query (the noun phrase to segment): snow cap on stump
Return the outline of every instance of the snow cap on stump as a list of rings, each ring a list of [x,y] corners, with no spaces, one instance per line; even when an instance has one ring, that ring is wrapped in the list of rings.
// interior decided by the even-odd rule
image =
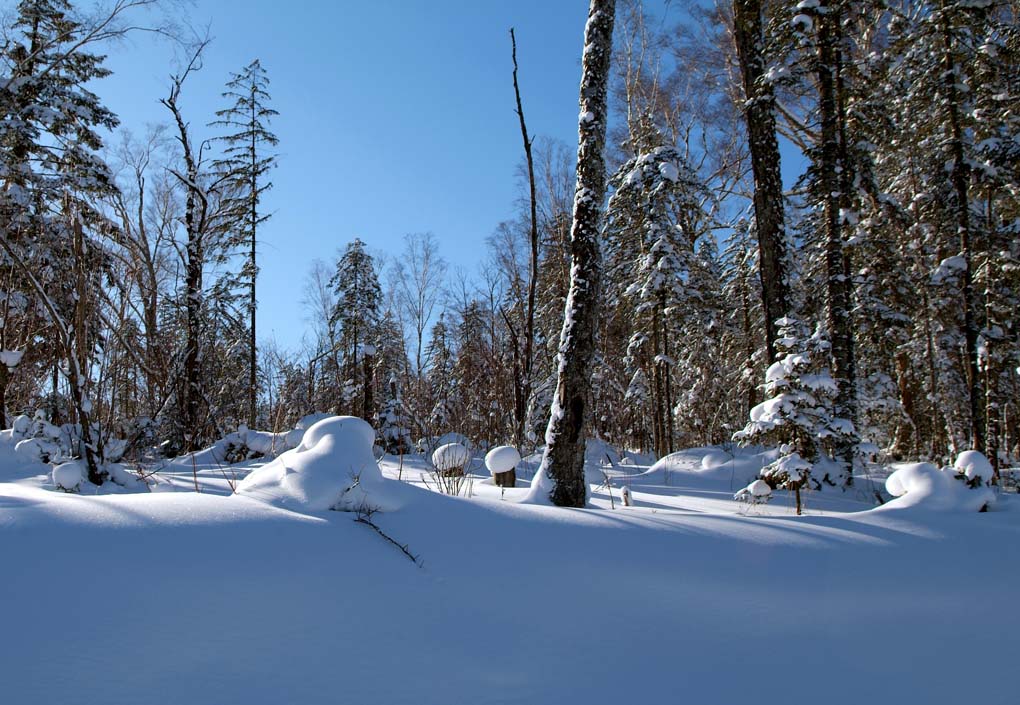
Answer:
[[[497,446],[489,451],[485,457],[485,465],[492,475],[508,472],[515,469],[517,465],[521,462],[521,456],[515,447],[511,446]]]

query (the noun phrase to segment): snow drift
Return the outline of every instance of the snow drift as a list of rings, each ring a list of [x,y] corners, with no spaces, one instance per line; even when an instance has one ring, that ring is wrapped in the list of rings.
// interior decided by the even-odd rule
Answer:
[[[886,488],[895,498],[876,510],[916,508],[939,511],[977,512],[991,505],[996,498],[989,488],[982,487],[971,489],[954,477],[953,470],[943,471],[929,463],[898,464],[895,471],[886,481]]]
[[[299,445],[266,465],[255,470],[238,485],[237,494],[251,497],[278,506],[294,509],[317,511],[331,510],[356,511],[363,508],[390,510],[399,508],[403,503],[400,498],[409,489],[396,482],[384,479],[373,454],[374,429],[362,419],[348,416],[334,416],[319,421],[306,430]]]

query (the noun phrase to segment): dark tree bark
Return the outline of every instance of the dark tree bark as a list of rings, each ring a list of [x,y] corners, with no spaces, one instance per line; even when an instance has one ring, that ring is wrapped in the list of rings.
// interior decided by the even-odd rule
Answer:
[[[187,124],[179,108],[178,101],[184,80],[197,64],[202,47],[198,47],[190,63],[181,75],[173,77],[169,97],[160,101],[173,115],[185,168],[183,173],[172,171],[186,192],[184,220],[186,240],[185,251],[185,348],[182,380],[180,384],[184,449],[188,451],[197,450],[200,441],[199,418],[203,396],[201,366],[201,339],[203,296],[203,277],[205,262],[205,238],[209,223],[209,204],[207,190],[202,187],[201,149],[196,152],[192,145]]]
[[[948,11],[943,7],[942,15],[943,63],[943,73],[946,96],[945,103],[950,132],[949,146],[953,164],[950,176],[954,193],[958,235],[960,239],[960,253],[964,260],[962,301],[963,305],[966,364],[966,380],[968,388],[972,447],[982,453],[986,452],[984,420],[984,390],[981,383],[978,345],[979,325],[975,315],[978,304],[974,296],[972,235],[971,231],[969,190],[970,168],[964,152],[964,141],[956,63],[953,54],[953,45]]]
[[[761,0],[733,0],[734,32],[742,80],[746,101],[744,110],[754,179],[754,205],[766,338],[766,348],[770,362],[775,359],[776,320],[789,314],[789,290],[785,272],[786,249],[783,191],[780,166],[780,156],[776,134],[775,100],[772,88],[764,79],[765,67],[763,20]]]
[[[856,368],[853,329],[851,317],[851,284],[844,249],[840,210],[843,200],[841,172],[849,168],[840,157],[845,153],[841,140],[842,131],[839,88],[841,56],[841,14],[837,5],[829,3],[818,13],[817,60],[818,98],[821,141],[818,160],[818,187],[823,199],[823,222],[825,242],[826,284],[826,318],[830,337],[833,374],[838,386],[835,407],[836,416],[853,421],[856,417]],[[847,485],[851,484],[854,450],[853,443],[843,440],[837,444],[836,457],[847,466]]]
[[[584,476],[585,430],[590,412],[591,372],[600,304],[599,298],[601,271],[599,236],[606,181],[603,153],[606,133],[606,101],[616,0],[591,0],[585,35],[580,92],[579,139],[576,182],[570,243],[571,259],[571,276],[560,340],[557,378],[546,436],[546,450],[531,493],[532,499],[545,500],[538,495],[548,492],[548,499],[558,506],[584,507],[587,497],[587,487]]]

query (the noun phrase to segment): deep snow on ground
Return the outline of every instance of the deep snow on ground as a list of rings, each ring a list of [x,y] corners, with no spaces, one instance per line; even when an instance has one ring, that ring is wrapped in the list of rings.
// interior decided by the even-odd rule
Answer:
[[[610,476],[610,489],[593,483],[592,509],[574,510],[518,505],[538,460],[530,457],[519,470],[519,487],[504,491],[492,485],[480,456],[473,459],[464,498],[433,493],[423,457],[385,458],[380,467],[390,482],[402,479],[403,507],[371,517],[380,528],[421,559],[420,567],[349,512],[287,510],[229,492],[261,460],[225,467],[207,455],[168,463],[147,479],[159,492],[68,495],[54,490],[43,466],[23,463],[0,441],[0,701],[7,703],[197,704],[365,703],[1016,703],[1020,689],[1014,676],[1020,637],[1020,618],[1015,601],[1020,514],[1011,495],[986,513],[934,512],[919,507],[871,512],[870,484],[861,479],[855,491],[808,493],[806,516],[794,516],[786,492],[753,513],[731,499],[764,461],[761,456],[710,449],[689,450],[653,467],[632,458],[591,459],[590,477]],[[620,487],[629,486],[635,506],[620,508]]]

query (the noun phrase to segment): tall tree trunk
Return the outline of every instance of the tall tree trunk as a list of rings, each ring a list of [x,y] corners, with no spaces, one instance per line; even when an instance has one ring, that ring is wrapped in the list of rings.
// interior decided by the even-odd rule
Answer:
[[[257,398],[257,352],[256,329],[256,232],[258,221],[257,211],[258,199],[258,168],[256,136],[257,114],[256,85],[253,81],[251,88],[251,126],[250,159],[250,211],[249,215],[251,223],[249,262],[250,275],[249,306],[250,324],[249,347],[250,364],[249,369],[249,428],[254,429],[256,424]]]
[[[766,345],[769,361],[775,360],[776,320],[788,315],[790,309],[789,292],[785,269],[786,251],[783,192],[780,165],[780,154],[776,135],[775,100],[771,85],[764,79],[765,67],[763,20],[761,0],[733,0],[734,32],[746,102],[744,111],[754,179],[754,209],[766,334]]]
[[[603,154],[607,121],[606,101],[615,14],[615,0],[591,0],[585,35],[579,105],[579,139],[576,182],[570,243],[571,257],[571,276],[560,340],[557,379],[546,435],[546,450],[530,494],[532,500],[543,501],[547,499],[559,506],[583,507],[588,499],[584,472],[585,434],[591,385],[591,371],[598,315],[601,272],[599,233],[606,186],[606,176]]]
[[[842,58],[840,49],[841,15],[837,4],[827,4],[818,10],[817,58],[818,96],[821,140],[818,175],[824,206],[823,214],[826,273],[826,318],[830,337],[833,372],[838,388],[835,406],[835,415],[852,421],[856,416],[854,337],[851,318],[851,281],[847,275],[840,209],[842,198],[840,172],[847,167],[841,163],[840,122],[838,80]],[[847,439],[837,443],[836,456],[847,468],[847,484],[852,484],[854,444]]]
[[[958,235],[960,240],[960,253],[964,260],[963,281],[963,305],[966,364],[965,368],[969,397],[971,444],[974,449],[985,452],[983,389],[979,372],[979,353],[978,349],[979,327],[976,318],[977,305],[974,294],[973,271],[973,254],[971,237],[969,186],[970,169],[964,153],[964,142],[959,91],[957,87],[957,66],[954,58],[948,11],[942,3],[943,72],[946,94],[945,104],[951,133],[949,145],[953,164],[950,176],[954,193]]]

